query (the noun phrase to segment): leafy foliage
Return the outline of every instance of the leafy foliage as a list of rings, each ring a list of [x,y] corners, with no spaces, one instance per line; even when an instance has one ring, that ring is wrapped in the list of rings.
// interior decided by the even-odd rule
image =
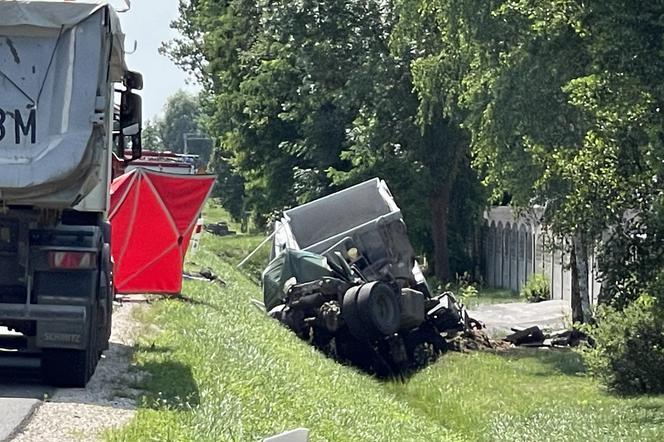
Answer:
[[[159,151],[163,150],[164,146],[163,137],[161,132],[162,126],[162,122],[158,119],[153,120],[147,120],[142,130],[142,145],[143,149],[154,151]]]
[[[243,178],[246,188],[246,206],[253,210],[260,224],[274,211],[305,202],[377,174],[385,179],[399,198],[417,248],[433,255],[437,274],[444,279],[450,277],[449,261],[458,271],[470,269],[472,251],[455,241],[453,253],[448,250],[449,229],[453,229],[458,238],[465,235],[479,220],[481,202],[469,207],[466,197],[482,199],[478,182],[470,168],[467,134],[438,109],[431,108],[424,114],[410,69],[411,55],[404,47],[390,44],[396,16],[392,2],[372,1],[327,0],[311,2],[267,2],[238,0],[227,2],[194,0],[180,2],[180,17],[173,25],[184,35],[163,48],[176,62],[194,74],[205,87],[206,129],[217,138],[221,157]]]
[[[201,117],[200,103],[197,97],[181,90],[179,90],[167,100],[164,110],[164,115],[161,121],[161,126],[160,130],[162,139],[166,149],[175,152],[184,153],[184,141],[186,134],[197,134],[201,133],[199,121]],[[194,151],[189,153],[198,153]],[[209,158],[209,155],[203,155]]]
[[[593,347],[584,350],[582,354],[591,372],[602,380],[605,385],[618,392],[630,394],[639,393],[664,393],[664,310],[651,295],[643,295],[621,311],[609,306],[600,306],[597,313],[597,325],[584,327],[594,342]]]
[[[661,2],[590,1],[581,3],[565,0],[542,2],[499,0],[479,3],[471,0],[402,0],[397,38],[417,55],[411,66],[424,112],[436,104],[470,130],[473,164],[498,197],[506,192],[515,206],[528,207],[539,203],[544,209],[544,220],[555,234],[572,235],[580,249],[589,249],[607,232],[614,234],[604,250],[610,250],[610,256],[600,261],[605,276],[602,301],[620,301],[621,295],[633,299],[643,288],[649,273],[662,266],[649,257],[661,255],[661,200],[663,192],[664,138],[660,104],[664,96],[660,79],[664,71],[661,16],[664,12]],[[623,271],[621,262],[633,263],[644,271]],[[617,289],[629,281],[631,291]],[[638,219],[638,228],[624,218]],[[643,242],[641,232],[652,239]]]
[[[544,274],[536,273],[531,275],[527,282],[523,285],[520,295],[521,297],[529,302],[539,302],[547,300],[551,298],[548,278]]]
[[[169,151],[183,153],[185,134],[202,134],[200,121],[202,116],[198,97],[180,90],[167,99],[163,115],[152,120],[148,120],[143,131],[143,144],[146,149],[157,151]],[[204,141],[200,147],[193,141],[187,143],[191,154],[203,154],[205,163],[209,158],[209,145],[209,141]]]
[[[209,166],[211,170],[217,177],[217,182],[213,191],[215,197],[219,198],[222,205],[228,212],[234,221],[244,220],[246,215],[245,210],[245,192],[244,179],[234,169],[229,159],[223,156],[223,151],[217,149],[213,151]]]
[[[660,301],[664,301],[664,286],[654,284],[655,289],[647,288],[652,282],[661,280],[661,274],[664,268],[664,194],[650,206],[637,214],[633,212],[620,224],[615,227],[607,241],[601,246],[600,263],[603,273],[605,295],[607,302],[618,308],[622,308],[639,297],[640,293],[646,290]]]

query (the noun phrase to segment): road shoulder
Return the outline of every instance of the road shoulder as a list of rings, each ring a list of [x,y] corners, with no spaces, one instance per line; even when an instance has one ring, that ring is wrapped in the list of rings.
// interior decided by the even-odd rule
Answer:
[[[142,374],[131,367],[131,361],[135,339],[139,331],[134,319],[134,310],[145,306],[138,304],[126,304],[118,307],[113,316],[113,331],[109,348],[101,359],[94,375],[85,389],[59,389],[38,408],[20,431],[16,432],[12,442],[35,442],[60,440],[97,441],[105,430],[126,425],[133,417],[136,411],[136,399],[139,393],[130,387],[139,383]]]

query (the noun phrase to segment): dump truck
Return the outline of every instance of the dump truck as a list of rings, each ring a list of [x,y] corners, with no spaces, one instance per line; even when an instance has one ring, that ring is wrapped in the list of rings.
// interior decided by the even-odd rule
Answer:
[[[429,288],[415,256],[401,211],[397,205],[385,181],[378,178],[374,178],[285,211],[283,215],[275,224],[271,255],[272,259],[287,249],[302,250],[323,255],[334,253],[338,254],[362,271],[367,279],[378,279],[386,275],[405,281],[413,287],[429,295]]]
[[[0,366],[40,368],[46,381],[57,386],[84,387],[93,373],[103,350],[108,349],[112,321],[113,293],[110,228],[107,216],[113,156],[121,163],[141,157],[141,97],[134,91],[142,89],[142,75],[128,70],[124,58],[124,38],[117,13],[109,4],[96,1],[18,1],[0,1],[0,350]]]
[[[382,377],[400,375],[424,367],[444,351],[455,348],[454,338],[459,334],[482,328],[481,324],[469,317],[465,309],[449,291],[433,296],[416,259],[401,212],[385,181],[375,178],[286,211],[275,224],[270,262],[262,274],[263,304],[268,314],[285,325],[300,337],[331,357]]]

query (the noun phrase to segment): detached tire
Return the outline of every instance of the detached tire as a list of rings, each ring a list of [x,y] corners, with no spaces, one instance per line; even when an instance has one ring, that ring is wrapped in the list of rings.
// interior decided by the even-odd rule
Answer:
[[[396,333],[399,329],[401,317],[401,310],[398,295],[390,285],[376,281],[371,283],[353,287],[346,292],[343,302],[343,315],[351,333],[356,337],[363,340],[376,339]]]

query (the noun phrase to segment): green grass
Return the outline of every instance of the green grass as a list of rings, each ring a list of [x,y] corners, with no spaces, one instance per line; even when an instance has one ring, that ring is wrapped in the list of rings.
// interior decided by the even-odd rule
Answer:
[[[493,441],[661,441],[664,436],[664,397],[621,398],[606,393],[586,374],[578,355],[570,351],[554,351],[531,349],[520,349],[502,353],[448,354],[441,360],[416,375],[405,384],[390,383],[388,390],[435,422],[443,422],[453,430],[474,440]]]
[[[433,441],[459,440],[498,441],[546,441],[664,440],[664,397],[620,398],[605,393],[584,372],[576,354],[569,352],[547,352],[536,350],[505,353],[448,354],[406,382],[382,382],[327,359],[250,304],[250,298],[262,298],[256,282],[268,250],[264,250],[239,272],[234,266],[263,239],[255,236],[217,237],[204,234],[201,251],[189,261],[211,268],[226,284],[187,281],[183,292],[192,302],[169,300],[154,304],[142,320],[154,323],[163,331],[140,339],[135,356],[136,366],[149,374],[141,387],[145,389],[136,418],[126,427],[105,434],[110,441],[252,441],[300,426],[312,429],[311,441]]]
[[[204,212],[204,222],[208,224],[220,221],[225,221],[228,225],[230,230],[237,232],[240,232],[241,224],[232,220],[228,214],[217,199],[210,198],[207,203]]]
[[[225,285],[188,280],[183,292],[192,302],[169,300],[157,303],[150,310],[148,319],[162,329],[158,335],[140,340],[135,356],[136,367],[150,374],[143,386],[146,391],[135,419],[124,429],[107,433],[107,439],[113,441],[254,441],[296,427],[310,427],[313,441],[409,441],[466,440],[446,428],[444,424],[430,421],[422,417],[420,411],[387,392],[381,382],[326,358],[249,303],[250,298],[261,298],[254,270],[249,277],[234,267],[260,239],[256,237],[216,237],[204,235],[199,253],[192,260],[210,268],[225,281]],[[251,269],[258,268],[252,259]]]
[[[518,294],[507,289],[481,288],[477,296],[463,298],[462,301],[466,307],[470,309],[482,304],[496,304],[517,302],[521,302],[523,301]]]

